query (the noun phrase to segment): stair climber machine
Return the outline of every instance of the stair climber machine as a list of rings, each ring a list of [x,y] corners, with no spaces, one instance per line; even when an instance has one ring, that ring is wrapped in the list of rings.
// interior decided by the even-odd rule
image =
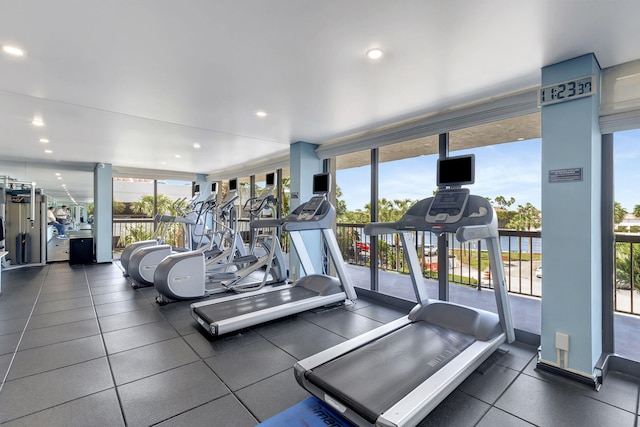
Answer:
[[[279,220],[259,220],[261,226],[281,224],[284,231],[288,232],[291,237],[292,247],[296,252],[306,275],[292,284],[265,287],[257,291],[232,295],[191,304],[191,314],[207,332],[215,336],[224,334],[254,325],[320,307],[344,303],[357,298],[352,282],[346,271],[333,229],[336,213],[334,208],[327,199],[330,180],[330,174],[314,175],[314,197],[299,206],[288,216]],[[337,272],[338,278],[323,274],[315,274],[312,262],[301,235],[307,230],[320,230],[325,245]]]
[[[371,235],[399,233],[418,303],[407,316],[295,363],[294,374],[298,383],[358,426],[415,426],[424,418],[502,344],[515,340],[506,288],[495,211],[484,197],[470,195],[469,190],[459,187],[463,183],[473,183],[473,156],[460,156],[438,160],[439,190],[435,196],[420,201],[413,205],[399,221],[391,223],[373,223],[365,226],[365,233]],[[421,231],[430,231],[436,233],[455,233],[457,240],[464,242],[484,239],[489,254],[491,273],[495,280],[495,295],[498,314],[443,301],[430,301],[426,295],[426,288],[418,259],[413,234]]]
[[[175,248],[168,244],[160,244],[141,247],[130,256],[128,264],[128,273],[132,281],[132,287],[139,288],[153,285],[155,271],[158,265],[163,259],[172,254],[195,251],[204,252],[211,248],[214,243],[219,242],[215,230],[211,231],[206,228],[206,221],[209,215],[215,215],[217,200],[217,183],[212,183],[212,192],[205,200],[198,204],[199,208],[197,212],[191,211],[178,217],[166,215],[161,216],[160,221],[167,224],[176,223],[182,223],[184,234],[189,236],[183,248]]]
[[[157,227],[151,239],[130,243],[123,251],[120,257],[120,261],[124,272],[123,274],[125,277],[129,276],[128,270],[130,258],[139,250],[145,247],[152,246],[156,246],[164,243],[164,239],[170,225],[176,217],[158,214],[154,218]],[[192,212],[196,211],[199,203],[198,200],[200,196],[199,185],[196,185],[193,197],[187,203],[184,214],[182,216],[186,218],[190,216]],[[173,206],[176,209],[186,198],[175,200]]]
[[[227,291],[244,292],[256,291],[269,284],[286,282],[286,267],[279,240],[281,219],[271,219],[269,220],[253,220],[250,224],[254,237],[251,243],[249,254],[241,253],[235,249],[237,242],[228,248],[226,257],[222,255],[209,261],[201,254],[196,252],[173,255],[162,260],[154,276],[154,284],[159,294],[156,301],[161,304],[177,300],[200,298]],[[252,217],[259,217],[265,210],[273,208],[277,201],[273,194],[275,186],[275,174],[268,174],[266,186],[259,196],[248,200],[244,208],[249,211]],[[239,233],[232,233],[234,242],[241,241]]]

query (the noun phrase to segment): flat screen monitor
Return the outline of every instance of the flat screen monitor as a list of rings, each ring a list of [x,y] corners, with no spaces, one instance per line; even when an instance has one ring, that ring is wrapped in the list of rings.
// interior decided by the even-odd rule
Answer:
[[[474,167],[475,159],[474,154],[459,156],[438,159],[437,168],[437,186],[456,186],[473,184],[475,175]]]
[[[275,185],[275,173],[270,173],[266,175],[266,184],[267,186],[271,185]]]
[[[237,191],[237,178],[235,178],[230,180],[229,181],[229,191]]]
[[[329,193],[330,187],[330,174],[326,173],[321,174],[315,174],[313,177],[313,194],[324,194]]]
[[[217,193],[217,182],[212,182],[211,185],[211,193]]]
[[[200,186],[199,184],[195,184],[193,188],[193,192],[194,194],[198,193],[199,195],[200,191]]]

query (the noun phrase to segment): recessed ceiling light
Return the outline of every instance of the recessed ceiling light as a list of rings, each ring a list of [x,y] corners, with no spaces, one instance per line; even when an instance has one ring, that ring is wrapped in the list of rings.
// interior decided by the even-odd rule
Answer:
[[[518,140],[516,141],[522,141],[526,138],[521,137],[516,139]]]
[[[32,124],[35,126],[44,126],[44,121],[42,119],[38,118],[34,118],[32,121]]]
[[[62,180],[62,177],[60,176],[57,177],[58,180]]]
[[[62,184],[62,187],[66,187],[67,185],[66,184]]]
[[[378,59],[382,57],[383,55],[383,51],[379,48],[374,48],[372,49],[368,50],[366,54],[368,58],[373,59]]]
[[[257,111],[256,114],[256,116],[263,118],[267,116],[267,113],[264,111]]]
[[[10,55],[17,56],[24,56],[24,50],[14,46],[2,45],[2,50],[6,53]]]
[[[50,154],[54,152],[51,150],[44,150],[45,153]]]
[[[202,146],[198,143],[194,143],[193,146],[193,148],[198,149]]]
[[[165,165],[168,163],[165,162],[161,162],[161,165]]]
[[[174,157],[177,158],[181,158],[181,155],[177,154],[175,154]]]
[[[39,141],[39,142],[44,143],[48,143],[50,142],[49,139],[43,138],[42,137]]]

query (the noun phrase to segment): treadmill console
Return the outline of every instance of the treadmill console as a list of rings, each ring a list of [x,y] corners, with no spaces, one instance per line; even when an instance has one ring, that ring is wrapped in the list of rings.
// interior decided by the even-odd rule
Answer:
[[[325,200],[324,196],[314,196],[305,204],[297,219],[300,220],[309,220],[313,219],[318,212],[320,208]]]
[[[429,208],[425,219],[427,223],[438,224],[448,224],[457,223],[463,216],[469,196],[469,189],[442,189],[436,194]]]

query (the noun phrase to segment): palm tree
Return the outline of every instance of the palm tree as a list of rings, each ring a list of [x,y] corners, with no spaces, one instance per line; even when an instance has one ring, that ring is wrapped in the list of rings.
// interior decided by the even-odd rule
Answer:
[[[157,214],[179,216],[179,211],[185,207],[186,202],[184,200],[180,205],[175,205],[175,201],[163,194],[158,194],[156,198]],[[142,214],[149,219],[154,215],[154,195],[144,195],[137,201],[132,203],[132,210],[136,213]],[[182,242],[184,237],[184,230],[182,225],[177,223],[167,224],[168,228],[165,235],[165,241],[174,246],[182,246],[180,242]],[[128,230],[127,234],[136,235],[138,239],[146,239],[150,238],[149,232],[143,233],[133,228],[127,226]]]

